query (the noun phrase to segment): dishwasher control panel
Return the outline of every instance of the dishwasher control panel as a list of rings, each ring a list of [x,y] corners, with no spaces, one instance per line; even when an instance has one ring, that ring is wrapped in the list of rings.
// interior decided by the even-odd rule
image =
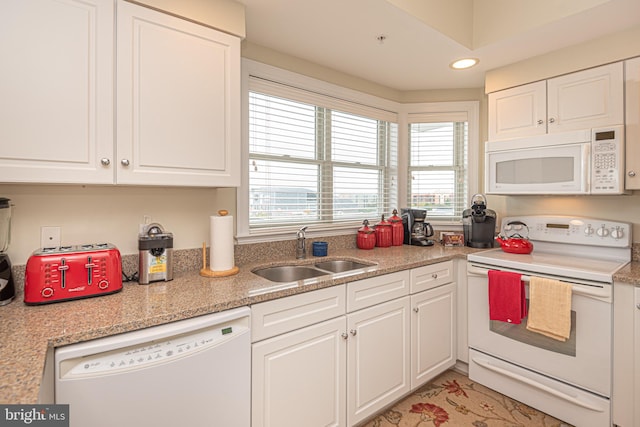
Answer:
[[[143,368],[181,358],[220,344],[249,329],[239,324],[226,324],[221,326],[201,330],[177,336],[164,340],[152,341],[121,349],[66,360],[61,363],[61,373],[63,379],[70,379]]]

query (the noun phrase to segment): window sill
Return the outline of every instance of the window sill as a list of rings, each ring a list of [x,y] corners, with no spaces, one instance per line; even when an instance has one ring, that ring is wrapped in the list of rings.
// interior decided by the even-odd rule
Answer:
[[[243,244],[262,243],[267,242],[291,240],[295,240],[297,233],[301,226],[293,227],[282,227],[270,229],[255,230],[249,234],[236,236],[237,244]],[[342,235],[357,234],[357,230],[363,226],[359,223],[343,224],[339,226],[322,225],[311,226],[306,230],[305,235],[308,238],[313,238]],[[444,221],[440,222],[430,221],[436,233],[444,231],[456,231],[461,232],[463,228],[461,221]]]

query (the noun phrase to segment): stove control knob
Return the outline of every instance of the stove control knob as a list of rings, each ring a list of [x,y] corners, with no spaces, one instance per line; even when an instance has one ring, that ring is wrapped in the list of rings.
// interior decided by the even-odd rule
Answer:
[[[588,236],[592,235],[595,231],[591,224],[588,224],[585,229],[584,232],[585,235]]]
[[[616,228],[612,228],[611,233],[611,237],[614,239],[620,239],[624,237],[624,232],[622,228],[618,226],[614,227]]]
[[[604,226],[606,225],[602,225],[601,227],[596,230],[596,234],[600,237],[607,237],[609,234],[609,230]]]

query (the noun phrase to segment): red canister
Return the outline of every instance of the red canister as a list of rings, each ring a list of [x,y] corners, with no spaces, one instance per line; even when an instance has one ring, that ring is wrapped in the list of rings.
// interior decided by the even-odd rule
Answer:
[[[375,227],[376,241],[376,246],[381,247],[390,247],[392,244],[392,232],[391,223],[386,220],[385,219],[383,214],[381,220]]]
[[[397,209],[393,209],[393,215],[388,219],[391,224],[392,234],[392,246],[402,246],[404,242],[404,226],[402,220],[403,219],[396,214],[398,213]]]
[[[376,242],[376,235],[374,229],[369,227],[369,222],[365,219],[363,222],[363,226],[358,230],[357,239],[357,247],[360,249],[374,249]]]

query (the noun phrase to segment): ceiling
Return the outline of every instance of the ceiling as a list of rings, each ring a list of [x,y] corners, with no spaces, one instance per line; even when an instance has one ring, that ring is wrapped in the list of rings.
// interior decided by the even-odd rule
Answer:
[[[237,0],[246,6],[246,41],[299,58],[400,91],[483,87],[485,71],[640,25],[640,1],[635,0],[544,0],[446,0],[304,0]],[[456,59],[469,56],[480,59],[479,66],[466,70],[453,70],[448,65]]]

